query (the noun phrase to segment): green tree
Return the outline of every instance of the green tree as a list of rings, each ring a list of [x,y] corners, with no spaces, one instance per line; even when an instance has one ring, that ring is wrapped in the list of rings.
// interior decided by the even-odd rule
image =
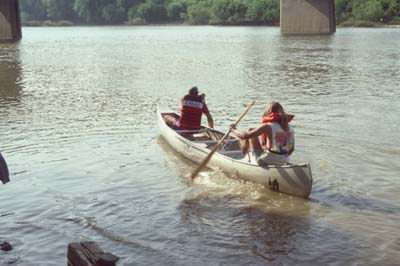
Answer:
[[[396,5],[396,0],[354,0],[352,14],[355,18],[364,20],[373,21],[378,21],[389,20],[395,15]]]
[[[112,23],[110,24],[121,23],[125,21],[126,21],[127,17],[125,10],[125,9],[122,5],[117,3],[109,4],[103,7],[102,10],[102,19],[103,19],[105,23]]]
[[[335,13],[337,21],[340,22],[348,18],[351,13],[352,3],[352,1],[350,0],[336,0],[335,3]]]
[[[20,0],[20,4],[21,16],[23,20],[43,20],[47,19],[47,13],[46,8],[42,1],[40,0]]]
[[[122,23],[128,19],[140,22],[155,23],[162,23],[168,21],[185,21],[202,24],[211,23],[242,23],[267,24],[279,22],[280,0],[20,0],[21,14],[22,20],[36,20],[41,21],[49,19],[54,20],[67,20],[92,24],[99,23]],[[387,22],[394,21],[400,23],[400,0],[335,0],[337,22],[343,22],[349,19]]]
[[[166,5],[167,15],[171,20],[176,21],[182,21],[183,17],[183,16],[187,11],[187,4],[185,1],[177,0],[168,1]]]
[[[382,2],[383,8],[385,10],[384,17],[384,21],[389,21],[393,19],[395,17],[400,15],[400,0],[386,0]]]
[[[253,0],[249,2],[249,3],[246,15],[248,21],[259,23],[275,23],[279,21],[280,9],[280,4],[279,0]]]
[[[147,0],[146,2],[139,4],[136,10],[136,16],[142,20],[147,23],[158,23],[166,21],[167,17],[167,12],[165,8],[162,4],[158,3],[153,0]]]
[[[198,3],[189,5],[187,12],[187,18],[191,23],[200,24],[206,24],[210,22],[211,16],[210,7],[205,4],[207,3],[201,2]]]
[[[74,16],[73,5],[73,3],[69,0],[43,0],[43,2],[46,8],[47,14],[49,19],[54,20],[72,20]]]
[[[245,16],[247,11],[247,7],[244,1],[242,0],[214,0],[212,6],[212,10],[214,17],[217,22],[241,22],[245,21]]]
[[[143,0],[117,0],[116,2],[118,6],[122,6],[127,11],[131,8],[138,5],[139,4],[145,1]]]
[[[73,8],[76,13],[78,18],[84,22],[89,23],[98,23],[102,21],[101,16],[101,10],[99,10],[99,1],[95,0],[75,0]]]

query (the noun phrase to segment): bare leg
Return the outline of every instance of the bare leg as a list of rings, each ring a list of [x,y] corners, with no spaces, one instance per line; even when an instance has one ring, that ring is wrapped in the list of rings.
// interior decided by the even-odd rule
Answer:
[[[258,157],[262,152],[263,150],[259,140],[258,137],[254,137],[252,138],[251,138],[249,142],[250,142],[250,150],[254,152]]]
[[[245,141],[247,141],[247,152],[250,151],[254,152],[257,156],[261,154],[263,150],[258,137],[254,137]],[[254,129],[249,127],[248,132]],[[243,149],[242,150],[243,152]]]
[[[247,139],[245,140],[241,140],[240,143],[241,150],[244,155],[246,155],[249,151],[250,146],[249,144],[249,140]]]
[[[165,115],[164,118],[164,122],[165,120],[166,124],[172,128],[174,127],[174,125],[175,117],[174,117],[170,115]]]

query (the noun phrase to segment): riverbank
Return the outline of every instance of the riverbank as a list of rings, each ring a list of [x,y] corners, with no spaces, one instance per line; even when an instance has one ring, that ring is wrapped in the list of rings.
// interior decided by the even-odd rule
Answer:
[[[201,23],[179,22],[169,22],[156,24],[150,23],[146,23],[139,21],[132,21],[121,24],[112,24],[110,25],[131,26],[137,26],[160,25],[175,25],[173,26],[181,25],[183,26],[188,25],[202,25],[225,26],[279,26],[279,23],[267,23],[247,22],[243,22],[237,23],[233,22],[229,23]],[[62,27],[85,26],[107,26],[111,24],[82,24],[64,20],[60,21],[53,21],[47,20],[45,21],[22,21],[22,26],[27,27]],[[380,23],[376,22],[362,21],[349,20],[337,24],[337,28],[352,27],[360,27],[383,28],[400,28],[400,23]]]
[[[80,23],[75,23],[71,21],[66,20],[56,21],[47,20],[43,21],[31,20],[33,21],[21,21],[22,26],[27,27],[54,27],[77,26],[137,26],[160,25],[175,25],[173,26],[181,25],[185,26],[186,24],[191,26],[196,25],[208,25],[231,26],[279,26],[279,23],[273,23],[247,22],[242,22],[238,23],[234,22],[220,22],[222,23],[214,22],[203,23],[197,22],[181,22],[147,23],[140,20],[127,21],[127,22],[119,24],[102,24]]]
[[[362,27],[381,28],[400,28],[400,22],[389,22],[385,23],[381,22],[373,22],[361,20],[359,20],[350,19],[337,24],[337,27]]]

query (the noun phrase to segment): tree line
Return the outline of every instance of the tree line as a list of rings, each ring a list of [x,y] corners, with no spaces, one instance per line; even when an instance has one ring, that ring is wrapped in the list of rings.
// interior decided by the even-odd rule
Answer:
[[[280,0],[20,0],[21,16],[23,22],[64,22],[64,24],[120,24],[125,23],[136,24],[169,23],[214,24],[274,25],[279,23]],[[335,0],[335,10],[338,23],[353,22],[357,21],[368,22],[400,23],[400,0]]]

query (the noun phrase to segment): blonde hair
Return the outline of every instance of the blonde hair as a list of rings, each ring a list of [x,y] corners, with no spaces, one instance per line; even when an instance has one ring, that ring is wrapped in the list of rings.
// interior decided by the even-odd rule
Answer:
[[[273,113],[277,113],[281,115],[282,117],[281,121],[280,122],[281,127],[286,131],[290,130],[289,129],[288,122],[288,118],[282,106],[279,102],[271,101],[265,108],[263,114],[263,118],[265,118],[269,116],[269,115]]]

